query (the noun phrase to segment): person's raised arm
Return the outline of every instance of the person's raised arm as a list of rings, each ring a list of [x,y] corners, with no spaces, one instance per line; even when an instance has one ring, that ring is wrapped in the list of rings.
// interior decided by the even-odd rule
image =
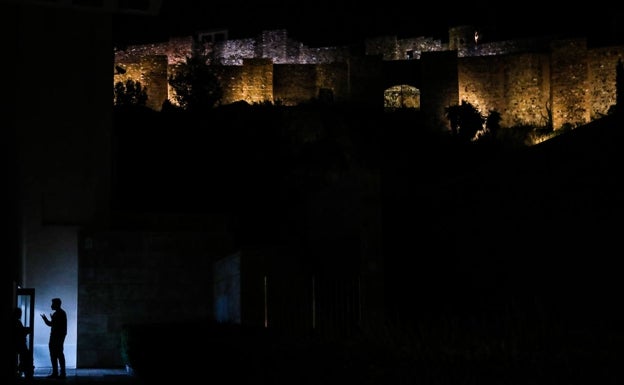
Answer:
[[[47,326],[51,326],[51,322],[47,317],[46,315],[42,313],[41,316],[43,320]]]

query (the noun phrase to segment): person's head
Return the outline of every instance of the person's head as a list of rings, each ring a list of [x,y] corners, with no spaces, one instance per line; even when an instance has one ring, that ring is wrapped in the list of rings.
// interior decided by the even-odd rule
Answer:
[[[20,319],[21,319],[22,313],[22,309],[20,307],[16,307],[14,310],[14,314],[15,318]]]
[[[53,310],[57,310],[57,309],[61,308],[61,304],[62,302],[60,298],[53,298],[52,301],[51,307]]]

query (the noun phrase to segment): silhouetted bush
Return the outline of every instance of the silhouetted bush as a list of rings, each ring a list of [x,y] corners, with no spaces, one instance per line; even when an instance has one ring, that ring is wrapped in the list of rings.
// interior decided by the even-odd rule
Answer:
[[[119,106],[145,106],[148,98],[147,92],[147,88],[143,87],[139,81],[135,81],[129,78],[125,83],[121,82],[114,83],[114,105]]]

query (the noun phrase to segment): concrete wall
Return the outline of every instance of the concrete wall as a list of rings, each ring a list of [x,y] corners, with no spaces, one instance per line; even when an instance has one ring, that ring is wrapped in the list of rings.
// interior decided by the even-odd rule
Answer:
[[[60,297],[68,318],[68,333],[64,346],[67,368],[85,367],[85,358],[92,346],[80,351],[77,347],[79,331],[86,325],[78,318],[78,307],[86,302],[80,296],[78,265],[80,228],[88,225],[108,227],[110,213],[112,116],[111,111],[112,17],[122,6],[107,1],[106,5],[76,4],[65,2],[48,6],[45,2],[21,1],[1,5],[3,34],[11,44],[7,44],[11,76],[5,84],[10,95],[5,139],[12,150],[11,161],[15,161],[7,189],[16,192],[15,199],[8,202],[14,210],[9,221],[16,230],[11,241],[16,243],[16,249],[4,250],[12,261],[18,261],[11,270],[13,277],[2,281],[11,283],[12,301],[15,301],[15,286],[34,289],[34,366],[39,369],[51,368],[48,346],[49,329],[38,315],[51,313],[51,298]],[[151,0],[141,13],[156,14],[161,1]],[[41,57],[54,58],[45,65],[41,64]],[[14,379],[14,367],[9,378]]]
[[[80,365],[84,367],[101,367],[122,366],[121,347],[121,332],[124,325],[176,322],[194,322],[214,319],[214,282],[213,267],[216,261],[233,253],[227,237],[218,232],[168,231],[109,231],[93,229],[82,229],[78,243],[80,264],[78,275],[80,284],[78,316],[80,323],[77,348],[80,353]],[[188,331],[187,338],[192,338],[193,331]]]
[[[77,349],[78,261],[77,230],[82,224],[107,223],[109,214],[111,148],[111,51],[111,15],[106,13],[72,12],[62,8],[23,7],[16,15],[19,19],[19,35],[21,40],[20,65],[12,75],[20,80],[13,93],[13,98],[29,102],[19,104],[16,113],[17,140],[19,148],[22,240],[21,258],[24,265],[22,285],[36,290],[34,345],[35,366],[39,368],[50,367],[48,344],[49,329],[38,315],[42,313],[50,314],[51,297],[61,297],[69,318],[68,331],[65,347],[68,369],[80,365]],[[50,61],[44,66],[40,65],[42,57],[63,59]]]

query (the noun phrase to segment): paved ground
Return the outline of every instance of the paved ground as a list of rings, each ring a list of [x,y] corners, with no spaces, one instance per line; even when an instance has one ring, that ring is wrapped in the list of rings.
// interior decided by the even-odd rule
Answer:
[[[34,378],[30,380],[23,379],[18,380],[18,384],[32,384],[32,383],[56,385],[67,384],[79,385],[100,384],[125,384],[129,385],[142,383],[138,378],[127,373],[125,369],[107,369],[67,369],[67,378],[63,380],[57,379],[50,379],[46,378],[50,373],[50,369],[35,369]]]

